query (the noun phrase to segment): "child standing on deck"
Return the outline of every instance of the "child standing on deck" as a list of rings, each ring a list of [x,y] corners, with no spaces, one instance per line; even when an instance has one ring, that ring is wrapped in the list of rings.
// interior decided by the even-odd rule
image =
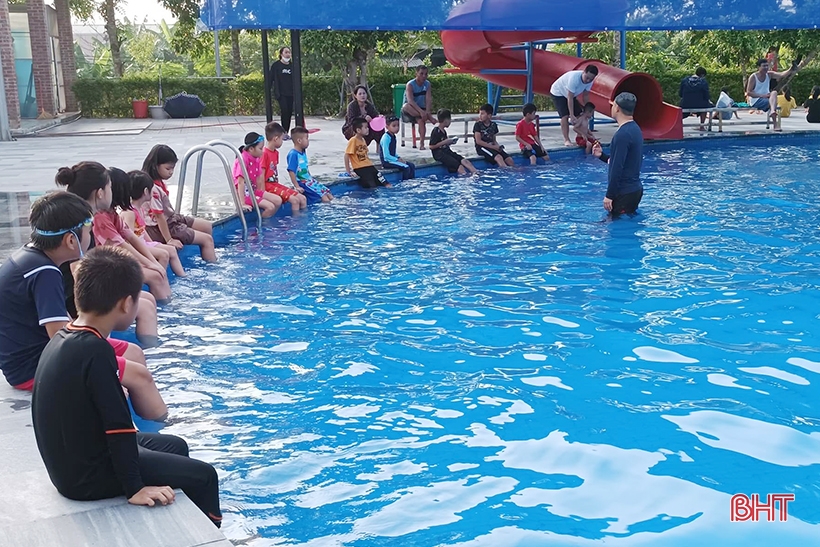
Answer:
[[[537,108],[534,104],[528,103],[523,108],[523,118],[516,125],[515,132],[515,136],[524,157],[529,159],[531,165],[537,165],[537,158],[544,158],[548,161],[549,157],[542,144],[535,127],[534,121],[536,117]]]
[[[278,196],[264,191],[264,173],[260,163],[263,155],[264,137],[253,131],[245,135],[244,145],[240,147],[241,157],[236,159],[233,168],[234,184],[241,200],[244,200],[244,211],[251,211],[253,206],[252,192],[259,206],[262,218],[269,218],[273,216],[281,205],[283,200]],[[242,165],[243,163],[250,180],[245,180]]]
[[[415,165],[411,162],[404,162],[397,154],[397,134],[400,128],[399,119],[395,116],[387,116],[386,123],[386,131],[381,140],[379,153],[383,169],[396,169],[400,171],[402,175],[402,180],[407,180],[415,178]]]
[[[294,187],[301,187],[304,191],[306,196],[314,200],[326,203],[332,200],[333,196],[329,188],[318,182],[312,177],[309,171],[309,164],[306,150],[309,145],[309,133],[304,127],[295,127],[291,133],[291,137],[293,142],[293,148],[289,153],[287,159],[287,168],[292,183]]]
[[[274,121],[265,126],[266,142],[262,158],[262,167],[264,171],[265,191],[280,197],[283,201],[291,204],[292,212],[296,212],[307,207],[307,199],[304,195],[304,190],[300,187],[291,187],[279,182],[278,173],[279,149],[283,144],[285,132],[282,126]]]
[[[494,110],[492,105],[488,104],[484,104],[480,109],[479,114],[479,120],[475,123],[473,128],[476,152],[489,163],[498,165],[500,167],[513,166],[514,162],[511,156],[505,152],[503,146],[497,143],[496,136],[499,132],[498,126],[492,119]]]
[[[477,171],[471,162],[455,152],[449,147],[457,142],[458,138],[449,138],[445,129],[451,125],[451,112],[447,109],[440,109],[437,113],[438,124],[432,131],[430,136],[429,147],[432,152],[433,158],[447,168],[448,172],[463,175],[468,173],[475,174]]]
[[[356,177],[360,186],[364,188],[375,188],[380,186],[391,187],[369,159],[367,142],[365,138],[369,131],[369,124],[365,118],[356,118],[351,121],[351,126],[354,132],[354,136],[349,139],[345,154],[345,168],[348,174],[352,177]]]
[[[179,277],[185,277],[186,273],[182,265],[177,252],[173,246],[156,242],[150,239],[146,231],[146,226],[141,209],[143,205],[149,202],[154,184],[150,176],[142,171],[133,171],[127,174],[125,179],[121,180],[117,170],[112,170],[111,176],[112,184],[112,205],[115,209],[119,209],[119,215],[125,224],[139,237],[143,239],[150,250],[161,264],[170,265],[173,272]]]
[[[203,261],[217,262],[212,234],[212,224],[202,219],[177,214],[171,206],[168,189],[165,182],[173,176],[175,167],[178,160],[174,151],[166,145],[155,145],[144,161],[142,170],[149,174],[154,182],[149,206],[143,211],[146,224],[146,230],[152,240],[171,245],[180,250],[183,245],[198,244]]]
[[[576,144],[580,147],[584,148],[587,154],[592,153],[592,149],[597,140],[589,129],[589,120],[593,117],[595,110],[594,104],[589,102],[584,105],[581,115],[577,118],[573,128],[576,134]]]

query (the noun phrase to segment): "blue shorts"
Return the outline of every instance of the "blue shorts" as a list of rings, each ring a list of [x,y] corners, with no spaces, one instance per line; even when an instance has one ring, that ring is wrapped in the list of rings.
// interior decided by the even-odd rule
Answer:
[[[301,181],[300,179],[299,184],[304,189],[306,198],[312,201],[320,201],[325,194],[329,194],[330,190],[324,185],[314,180],[308,181]]]
[[[769,100],[770,99],[762,97],[758,97],[754,102],[750,104],[750,108],[756,110],[761,110],[767,113],[770,109],[770,105]]]

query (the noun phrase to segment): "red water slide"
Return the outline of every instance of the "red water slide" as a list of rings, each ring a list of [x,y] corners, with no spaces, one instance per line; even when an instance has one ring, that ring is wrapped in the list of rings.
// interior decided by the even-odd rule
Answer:
[[[612,113],[610,102],[619,92],[630,92],[635,94],[638,100],[635,118],[647,139],[683,139],[682,118],[680,108],[663,102],[661,86],[651,75],[644,73],[633,73],[613,67],[596,60],[587,60],[542,50],[533,50],[533,89],[535,93],[548,95],[553,82],[567,71],[577,70],[591,63],[598,67],[599,73],[590,92],[590,99],[595,105],[597,111],[608,116]],[[549,39],[583,40],[590,38],[591,32],[547,31],[442,31],[441,36],[445,54],[450,63],[465,72],[472,73],[495,84],[514,89],[526,89],[526,75],[479,74],[483,69],[526,69],[526,52],[522,50],[504,49],[523,43]]]

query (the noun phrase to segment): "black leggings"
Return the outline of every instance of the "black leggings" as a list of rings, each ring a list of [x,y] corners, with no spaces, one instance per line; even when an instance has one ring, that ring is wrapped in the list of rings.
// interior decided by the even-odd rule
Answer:
[[[386,185],[387,183],[383,176],[376,167],[371,165],[353,170],[359,176],[356,180],[361,187],[366,188],[374,188]]]
[[[140,473],[146,486],[168,486],[181,489],[197,507],[205,513],[217,527],[221,526],[222,517],[219,504],[219,489],[217,472],[210,464],[190,458],[187,443],[182,439],[176,436],[146,433],[137,433],[139,455]]]
[[[291,96],[281,95],[277,100],[280,106],[281,123],[286,133],[289,133],[290,129],[291,121],[293,114],[293,97]]]

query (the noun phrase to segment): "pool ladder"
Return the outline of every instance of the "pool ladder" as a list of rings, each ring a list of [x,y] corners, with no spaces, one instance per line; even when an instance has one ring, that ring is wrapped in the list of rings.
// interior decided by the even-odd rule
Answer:
[[[235,188],[231,169],[227,159],[217,146],[222,146],[230,149],[239,161],[246,184],[252,186],[246,166],[242,160],[241,153],[234,145],[224,140],[216,139],[205,144],[192,147],[185,155],[181,161],[176,202],[176,211],[181,209],[188,164],[189,160],[195,155],[198,155],[193,190],[192,215],[196,216],[198,212],[204,157],[207,152],[212,152],[219,158],[224,168],[230,191],[235,204],[237,213],[242,225],[243,240],[247,240],[248,232],[247,222],[244,213],[244,201]],[[254,191],[249,191],[253,208],[257,215],[257,233],[261,233],[261,226],[262,218]]]

